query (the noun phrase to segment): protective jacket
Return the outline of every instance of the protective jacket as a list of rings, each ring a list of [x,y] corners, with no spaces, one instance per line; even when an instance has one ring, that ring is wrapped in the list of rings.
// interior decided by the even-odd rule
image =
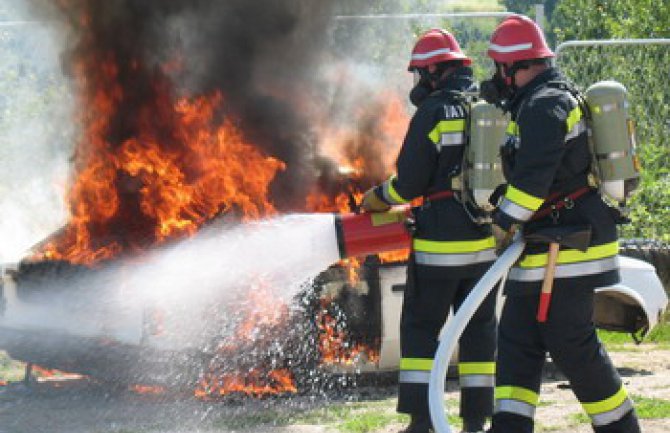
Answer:
[[[452,307],[457,310],[476,282],[495,259],[495,243],[490,226],[474,224],[458,200],[458,192],[454,179],[460,174],[466,137],[468,110],[460,93],[473,86],[471,68],[463,67],[451,74],[439,89],[424,100],[413,117],[397,160],[397,173],[375,190],[379,198],[392,205],[406,203],[418,197],[424,197],[424,205],[414,210],[416,223],[403,302],[401,324],[401,357],[399,383],[398,412],[428,417],[428,382],[437,344],[437,337]],[[473,426],[492,415],[493,402],[495,334],[496,330],[495,305],[495,294],[491,294],[482,305],[466,329],[460,341],[459,360],[459,373],[461,389],[461,416]]]
[[[498,221],[524,223],[524,233],[531,233],[547,226],[568,228],[589,225],[593,231],[590,246],[584,251],[560,247],[548,320],[540,324],[536,319],[539,295],[547,261],[547,245],[530,243],[519,261],[508,273],[505,289],[507,296],[500,323],[496,381],[496,403],[492,432],[497,433],[532,433],[535,410],[538,404],[543,365],[548,351],[552,360],[567,377],[575,394],[588,414],[597,433],[639,433],[633,406],[617,372],[597,338],[592,319],[595,287],[618,283],[617,253],[618,249],[615,217],[596,191],[589,188],[587,179],[591,158],[588,148],[586,127],[581,110],[571,93],[555,83],[565,80],[556,69],[549,68],[519,90],[509,104],[512,119],[502,152],[507,188],[499,208]]]
[[[384,202],[394,205],[407,203],[418,197],[426,198],[437,193],[454,190],[455,178],[460,174],[466,136],[468,110],[460,93],[473,87],[471,68],[461,67],[444,83],[443,87],[431,94],[420,106],[412,119],[397,160],[397,173],[377,188],[376,193]],[[421,207],[415,210],[416,228],[412,245],[418,273],[428,277],[442,277],[447,273],[451,278],[472,277],[487,269],[495,257],[495,241],[488,226],[474,224],[457,199],[459,194],[456,190],[455,196],[445,199],[426,199]]]
[[[588,176],[590,171],[591,157],[588,146],[586,124],[582,111],[575,98],[558,84],[566,81],[556,69],[551,68],[536,77],[519,91],[510,102],[511,121],[507,131],[507,139],[501,151],[507,187],[499,207],[500,217],[510,222],[525,223],[524,230],[530,233],[547,226],[581,227],[590,226],[592,230],[591,244],[587,251],[563,248],[559,254],[554,286],[557,291],[566,286],[594,287],[610,285],[619,282],[617,262],[618,247],[616,225],[616,213],[605,204],[596,191],[589,188]],[[507,278],[506,293],[511,294],[539,290],[538,282],[543,280],[548,248],[547,244],[529,244],[518,264],[512,268]],[[545,208],[558,208],[553,211]]]

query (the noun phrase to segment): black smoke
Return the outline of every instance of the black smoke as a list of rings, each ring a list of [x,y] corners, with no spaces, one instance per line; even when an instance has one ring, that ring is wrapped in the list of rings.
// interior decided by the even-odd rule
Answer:
[[[310,111],[321,95],[317,65],[325,57],[330,38],[330,26],[335,10],[335,0],[224,0],[61,0],[57,1],[33,0],[35,12],[45,18],[66,23],[71,30],[68,47],[63,54],[64,71],[70,72],[79,59],[112,57],[118,66],[118,81],[123,91],[123,98],[105,137],[114,145],[136,135],[140,128],[138,119],[147,117],[146,110],[162,110],[156,99],[157,87],[177,84],[179,92],[190,96],[220,91],[224,100],[220,116],[228,116],[235,121],[248,139],[268,154],[286,162],[288,168],[279,174],[271,186],[272,200],[279,210],[299,209],[310,186],[319,175],[319,164],[315,162],[315,139],[310,128]],[[161,145],[168,149],[172,146],[171,128],[164,116],[155,116],[156,128],[165,132]],[[181,66],[168,77],[160,66],[176,60]],[[88,86],[96,86],[96,78],[92,76]]]

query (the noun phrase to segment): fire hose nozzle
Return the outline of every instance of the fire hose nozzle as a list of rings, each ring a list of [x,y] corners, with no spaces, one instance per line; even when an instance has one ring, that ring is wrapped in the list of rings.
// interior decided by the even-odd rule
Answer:
[[[410,206],[398,206],[386,212],[354,214],[356,213],[335,214],[335,227],[339,252],[341,258],[362,256],[409,248],[411,244],[411,235],[414,231],[415,223]]]

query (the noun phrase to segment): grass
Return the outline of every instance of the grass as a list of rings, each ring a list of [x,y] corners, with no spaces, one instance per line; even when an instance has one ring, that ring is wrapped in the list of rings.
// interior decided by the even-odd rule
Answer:
[[[233,419],[221,420],[215,424],[219,427],[225,427],[229,429],[249,429],[259,425],[267,425],[284,426],[294,424],[300,424],[326,426],[341,433],[368,433],[379,430],[391,424],[406,425],[409,420],[408,415],[398,414],[395,411],[396,398],[392,398],[379,401],[356,402],[336,404],[314,410],[298,413],[291,413],[271,411],[265,411],[251,416],[237,417]],[[455,415],[449,415],[449,423],[456,428],[461,428],[461,419]],[[448,406],[456,405],[452,402]]]
[[[636,351],[637,349],[630,334],[600,330],[597,330],[598,336],[608,350],[625,351]],[[670,318],[667,313],[663,319],[649,334],[644,337],[644,342],[653,344],[653,349],[665,350],[670,349]],[[648,350],[647,346],[644,350]]]

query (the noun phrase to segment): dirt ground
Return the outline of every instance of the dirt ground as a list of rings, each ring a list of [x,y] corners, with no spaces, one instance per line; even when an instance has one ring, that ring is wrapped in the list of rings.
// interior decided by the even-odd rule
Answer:
[[[225,432],[266,433],[334,433],[338,431],[332,424],[317,421],[304,422],[305,415],[333,405],[345,405],[347,398],[362,401],[388,412],[393,413],[395,386],[391,385],[372,389],[359,389],[336,400],[325,401],[321,396],[306,396],[260,400],[243,399],[220,402],[205,402],[196,400],[188,393],[140,394],[126,390],[114,390],[86,379],[37,382],[29,388],[18,382],[0,387],[0,433],[221,433]],[[632,351],[611,352],[611,356],[623,377],[630,394],[670,400],[670,350],[646,349],[642,346]],[[544,382],[537,416],[538,432],[567,433],[583,433],[592,431],[588,425],[577,421],[581,410],[565,381],[550,369]],[[670,431],[670,412],[665,419],[642,420],[643,433],[665,433]],[[398,421],[369,433],[396,433],[402,426]],[[447,399],[458,399],[457,389],[450,384]],[[299,423],[285,420],[298,413]]]

